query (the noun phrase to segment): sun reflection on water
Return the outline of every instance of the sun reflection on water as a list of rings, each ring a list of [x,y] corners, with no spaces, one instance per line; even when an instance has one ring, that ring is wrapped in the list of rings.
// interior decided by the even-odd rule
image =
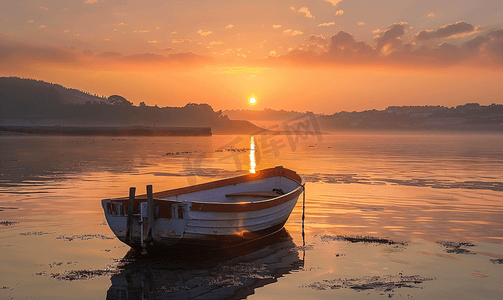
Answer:
[[[250,173],[255,173],[256,164],[255,157],[255,141],[254,136],[251,136],[250,139],[250,155],[249,153],[250,161]]]

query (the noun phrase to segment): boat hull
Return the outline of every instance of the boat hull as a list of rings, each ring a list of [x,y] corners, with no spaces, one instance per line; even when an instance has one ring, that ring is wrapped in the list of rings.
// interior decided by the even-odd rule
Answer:
[[[284,168],[273,168],[274,172],[262,172],[258,177],[249,175],[238,177],[238,182],[233,178],[199,186],[162,192],[154,194],[155,218],[145,218],[141,210],[146,203],[143,196],[136,197],[133,204],[137,213],[133,215],[128,234],[127,208],[127,202],[126,198],[108,199],[102,200],[102,204],[108,224],[118,239],[136,249],[165,249],[185,247],[216,248],[230,247],[266,236],[282,229],[294,208],[303,189],[304,180],[294,172]],[[269,191],[279,189],[287,192],[268,198],[260,193],[254,198],[248,194],[267,189]],[[244,195],[235,192],[243,190],[252,191]],[[147,228],[153,228],[150,235]]]

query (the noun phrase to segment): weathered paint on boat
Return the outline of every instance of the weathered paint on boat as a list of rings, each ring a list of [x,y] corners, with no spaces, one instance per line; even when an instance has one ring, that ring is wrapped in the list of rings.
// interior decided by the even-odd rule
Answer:
[[[116,236],[123,242],[136,249],[147,248],[171,248],[191,246],[216,248],[231,246],[259,238],[282,229],[304,188],[304,179],[293,171],[280,166],[250,174],[211,182],[192,186],[153,193],[152,198],[153,208],[149,207],[147,195],[140,195],[130,199],[134,204],[130,231],[128,235],[128,224],[129,198],[103,199],[102,204],[108,224]],[[280,189],[284,194],[274,192]],[[152,220],[152,224],[147,223]]]

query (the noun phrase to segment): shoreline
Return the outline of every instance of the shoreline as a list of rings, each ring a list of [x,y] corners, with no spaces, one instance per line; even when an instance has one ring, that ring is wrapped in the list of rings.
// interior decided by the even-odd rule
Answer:
[[[212,132],[210,127],[149,127],[139,126],[117,127],[94,127],[86,126],[82,127],[78,126],[73,127],[71,126],[0,126],[0,134],[7,133],[23,135],[51,135],[74,136],[212,136]]]

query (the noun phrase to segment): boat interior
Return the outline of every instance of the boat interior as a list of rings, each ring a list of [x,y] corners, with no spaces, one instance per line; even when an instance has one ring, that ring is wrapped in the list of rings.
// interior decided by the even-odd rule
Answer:
[[[265,200],[277,197],[294,191],[300,185],[296,182],[288,178],[280,176],[273,177],[238,183],[194,192],[165,197],[156,197],[157,199],[164,200],[187,202],[193,202],[232,203],[253,202]]]

